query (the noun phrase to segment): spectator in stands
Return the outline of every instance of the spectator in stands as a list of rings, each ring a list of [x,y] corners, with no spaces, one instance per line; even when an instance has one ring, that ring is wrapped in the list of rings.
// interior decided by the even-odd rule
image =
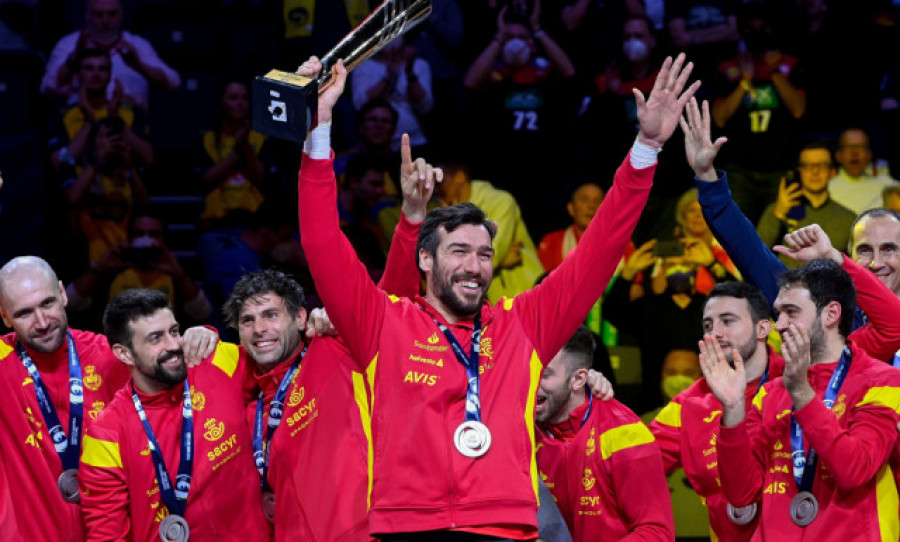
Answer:
[[[401,133],[409,133],[411,144],[415,147],[422,147],[428,142],[423,129],[422,118],[432,109],[434,102],[431,87],[431,68],[425,60],[417,56],[415,47],[405,36],[390,43],[368,60],[359,65],[352,73],[352,98],[354,107],[359,110],[367,102],[376,98],[381,98],[388,101],[398,113],[397,128],[394,132],[391,144],[393,151],[399,150]]]
[[[696,292],[694,287],[696,271],[696,265],[685,261],[685,257],[671,257],[661,258],[654,254],[655,240],[651,240],[639,247],[626,259],[618,280],[612,284],[603,301],[603,316],[621,332],[635,337],[640,348],[642,369],[640,401],[634,409],[638,412],[645,412],[663,405],[663,397],[660,387],[662,363],[668,353],[676,349],[693,350],[702,317],[705,296]],[[655,263],[666,282],[665,291],[658,295],[648,291],[631,301],[632,282],[640,271],[650,268]]]
[[[398,112],[388,101],[382,98],[376,98],[365,103],[360,109],[356,117],[356,134],[358,141],[357,147],[337,153],[334,161],[336,174],[342,186],[344,185],[343,177],[350,161],[355,157],[364,154],[381,156],[389,166],[384,182],[384,193],[397,198],[398,192],[392,176],[399,172],[400,160],[399,154],[392,151],[391,145],[393,137],[397,130],[398,118]]]
[[[338,208],[342,226],[353,225],[362,226],[372,233],[378,251],[386,255],[391,237],[384,235],[396,225],[392,218],[393,213],[380,214],[387,208],[398,207],[396,197],[388,196],[385,190],[385,181],[388,176],[390,162],[384,156],[369,154],[359,154],[349,161],[345,171],[343,187],[338,196]],[[382,223],[382,219],[391,223]],[[399,214],[395,217],[399,221]]]
[[[152,163],[154,154],[152,145],[147,141],[148,133],[145,112],[140,108],[134,107],[131,98],[123,94],[122,85],[118,80],[114,81],[112,97],[107,97],[107,91],[111,78],[111,59],[108,51],[97,49],[79,49],[74,63],[77,67],[76,78],[78,82],[78,99],[75,105],[67,108],[63,111],[58,135],[51,140],[50,146],[54,150],[50,158],[57,170],[63,163],[73,167],[83,156],[91,128],[97,119],[113,116],[120,117],[124,122],[123,138],[131,149],[138,163],[143,166],[148,166]]]
[[[741,22],[742,49],[737,56],[719,66],[719,82],[712,108],[712,119],[732,143],[727,149],[729,165],[724,168],[728,171],[735,202],[752,222],[758,221],[764,207],[776,197],[779,180],[791,165],[795,129],[805,110],[806,98],[795,69],[798,59],[781,53],[773,28],[767,19],[768,13],[758,4],[745,6]]]
[[[552,228],[547,209],[563,210],[566,197],[545,188],[547,179],[571,178],[573,165],[560,160],[551,167],[543,160],[523,160],[522,157],[553,156],[557,152],[570,152],[568,123],[574,120],[574,89],[572,84],[575,68],[567,55],[541,26],[540,3],[535,1],[532,12],[525,14],[506,5],[499,11],[495,36],[471,65],[464,78],[465,86],[474,91],[473,102],[476,118],[483,119],[478,128],[475,141],[467,147],[481,150],[471,163],[482,178],[490,178],[497,187],[513,192],[530,227],[541,236]]]
[[[900,212],[900,185],[892,185],[883,189],[882,196],[882,206],[887,208],[895,212]]]
[[[832,241],[834,247],[848,247],[850,228],[856,217],[855,213],[831,199],[828,188],[828,181],[837,173],[830,148],[824,142],[813,142],[808,144],[801,150],[797,167],[799,174],[799,183],[789,183],[783,178],[780,184],[777,198],[765,210],[756,228],[762,241],[771,248],[779,243],[785,235],[810,224],[819,224]],[[789,267],[796,267],[803,263],[779,254],[779,259]]]
[[[546,271],[551,271],[556,268],[576,245],[602,202],[604,194],[603,190],[597,185],[592,183],[585,183],[574,191],[566,208],[572,220],[572,224],[566,229],[549,233],[543,237],[537,250],[541,263]]]
[[[531,288],[544,271],[516,200],[509,192],[497,189],[490,182],[472,180],[466,165],[459,161],[447,159],[437,162],[444,172],[444,181],[435,188],[442,205],[449,206],[464,202],[471,202],[480,208],[490,220],[497,224],[497,233],[493,240],[494,258],[493,256],[494,279],[488,289],[487,298],[493,303],[504,297],[511,298],[527,289]]]
[[[685,260],[696,267],[695,288],[697,292],[707,295],[717,283],[726,280],[741,280],[741,275],[726,252],[714,237],[703,217],[702,210],[698,200],[698,192],[695,187],[685,192],[676,204],[676,238],[683,243]],[[654,290],[657,294],[665,289],[665,278],[660,275],[654,278]]]
[[[734,54],[738,35],[737,0],[668,0],[665,5],[667,24],[673,46],[678,50],[686,51],[690,58],[694,59],[698,68],[708,73],[712,68]]]
[[[181,85],[179,75],[162,61],[147,40],[122,29],[123,13],[120,0],[88,0],[85,27],[61,38],[51,53],[41,85],[41,93],[66,98],[68,103],[75,103],[78,96],[78,82],[75,77],[78,67],[76,61],[79,51],[86,48],[94,48],[108,51],[112,61],[112,81],[118,81],[121,86],[121,92],[133,99],[139,107],[148,108],[149,84],[171,90]],[[112,98],[116,88],[111,82],[107,88],[107,95]]]
[[[898,185],[897,181],[887,174],[872,161],[873,155],[870,147],[867,133],[859,128],[851,128],[841,132],[835,157],[840,167],[836,175],[829,181],[828,190],[833,200],[857,214],[882,205],[882,193],[886,188]]]
[[[266,175],[266,167],[263,160],[265,137],[251,128],[249,93],[247,85],[239,81],[230,81],[224,85],[220,97],[218,122],[216,128],[204,133],[202,142],[200,178],[208,190],[201,219],[204,226],[209,227],[225,223],[232,212],[238,211],[254,213],[264,200],[263,185]]]
[[[85,236],[88,243],[88,255],[90,263],[97,262],[111,247],[127,241],[127,225],[134,207],[147,205],[149,201],[146,188],[134,164],[131,149],[124,135],[126,126],[121,117],[113,116],[100,119],[93,124],[87,138],[87,147],[81,161],[75,166],[68,165],[60,170],[63,180],[62,189],[67,200],[73,206],[80,231]]]
[[[634,95],[632,89],[636,88],[646,95],[651,90],[658,71],[658,40],[651,21],[643,16],[627,17],[618,29],[620,39],[617,53],[612,61],[592,72],[596,76],[589,82],[588,91],[581,101],[582,105],[578,115],[578,152],[582,162],[590,172],[580,172],[581,178],[609,178],[619,164],[607,156],[619,152],[626,152],[632,142],[634,131],[638,125]],[[609,149],[597,157],[596,148]]]
[[[163,221],[147,213],[136,213],[129,224],[128,242],[112,247],[84,273],[66,287],[68,302],[67,309],[72,313],[84,312],[94,308],[102,309],[109,300],[125,290],[136,288],[147,288],[160,291],[167,295],[173,307],[192,322],[205,323],[212,313],[212,307],[203,290],[188,275],[177,258],[165,243]],[[97,313],[97,323],[101,314]]]

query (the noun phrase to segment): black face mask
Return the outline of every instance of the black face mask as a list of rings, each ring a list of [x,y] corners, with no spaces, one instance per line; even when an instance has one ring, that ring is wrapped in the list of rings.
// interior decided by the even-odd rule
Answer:
[[[670,293],[675,294],[691,294],[693,287],[693,273],[687,272],[677,272],[671,274],[666,277],[667,288]]]
[[[749,52],[758,54],[776,49],[776,45],[774,36],[768,32],[756,30],[758,31],[751,31],[744,36],[743,40]]]

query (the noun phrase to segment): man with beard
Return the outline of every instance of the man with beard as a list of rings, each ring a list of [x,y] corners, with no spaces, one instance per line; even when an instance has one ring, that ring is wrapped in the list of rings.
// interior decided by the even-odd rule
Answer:
[[[538,425],[536,458],[541,474],[557,502],[575,541],[597,540],[601,538],[668,541],[675,537],[670,497],[659,449],[654,444],[653,436],[633,412],[616,400],[604,401],[589,397],[586,381],[596,347],[593,336],[587,328],[580,327],[542,373],[535,409],[535,419]]]
[[[738,507],[760,502],[759,534],[764,539],[815,540],[830,539],[877,540],[896,539],[900,530],[897,511],[897,488],[889,461],[896,444],[897,409],[900,404],[900,372],[869,356],[850,335],[857,294],[850,277],[837,262],[844,257],[832,249],[828,259],[818,259],[783,274],[774,307],[778,316],[775,326],[783,338],[782,353],[785,363],[783,376],[765,384],[748,409],[745,400],[748,376],[739,352],[732,347],[733,368],[715,337],[706,335],[700,345],[702,367],[707,384],[723,406],[717,448],[722,491],[729,502]],[[792,252],[821,255],[821,246],[808,231],[801,230],[785,238]],[[865,332],[865,328],[855,332],[856,337]]]
[[[47,262],[34,256],[16,257],[0,269],[0,317],[14,331],[0,338],[0,397],[0,466],[8,483],[20,535],[26,540],[55,541],[81,540],[83,530],[79,510],[77,473],[82,433],[94,420],[128,378],[127,371],[116,361],[104,336],[69,328],[65,308],[67,300],[63,286]],[[193,328],[189,342],[189,360],[209,355],[216,333],[202,328]]]
[[[268,540],[268,529],[259,506],[258,479],[253,469],[251,438],[244,420],[240,358],[236,346],[219,342],[212,357],[191,370],[185,364],[182,338],[167,297],[157,290],[136,289],[125,291],[110,302],[104,314],[104,327],[115,357],[131,370],[131,378],[85,435],[81,466],[82,512],[88,540],[120,540],[151,541],[160,538],[173,541],[198,540]]]
[[[318,126],[308,135],[299,177],[299,212],[303,246],[322,298],[359,368],[368,374],[372,387],[369,532],[383,540],[531,540],[537,536],[536,516],[538,475],[533,455],[533,410],[540,371],[568,340],[610,279],[648,195],[658,151],[670,137],[684,105],[700,83],[681,93],[692,68],[681,55],[677,60],[667,59],[649,99],[636,92],[641,130],[604,203],[581,240],[582,246],[537,287],[492,306],[484,302],[493,274],[493,225],[471,202],[434,210],[425,217],[405,216],[412,222],[424,218],[417,244],[417,263],[426,285],[425,297],[391,298],[373,286],[339,230],[329,133],[333,105],[341,94],[347,73],[342,64],[335,65],[332,83],[321,90],[318,105]],[[426,193],[443,174],[424,165],[419,171],[419,192]],[[298,70],[299,75],[314,76],[322,65],[313,57]]]
[[[710,526],[717,539],[733,541],[749,540],[757,528],[758,519],[751,509],[735,511],[727,503],[718,482],[718,469],[708,467],[717,461],[715,443],[720,429],[716,419],[722,410],[722,404],[713,394],[705,380],[701,378],[682,393],[678,394],[659,413],[649,426],[661,450],[667,476],[682,466],[693,489],[702,497],[709,512]],[[748,381],[744,400],[748,405],[762,384],[780,375],[783,369],[783,360],[765,345],[771,328],[769,303],[756,286],[740,282],[724,282],[714,286],[703,309],[703,331],[715,339],[724,352],[728,362],[733,365],[733,349],[744,360],[745,374]]]

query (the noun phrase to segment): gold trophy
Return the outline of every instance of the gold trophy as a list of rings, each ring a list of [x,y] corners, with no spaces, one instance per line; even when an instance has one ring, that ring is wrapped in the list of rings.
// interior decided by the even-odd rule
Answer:
[[[284,71],[272,70],[263,76],[256,77],[253,83],[253,128],[257,131],[272,137],[303,143],[317,109],[318,90],[331,80],[333,66],[341,59],[347,69],[351,70],[431,15],[432,0],[385,0],[361,23],[322,58],[322,70],[315,79]]]

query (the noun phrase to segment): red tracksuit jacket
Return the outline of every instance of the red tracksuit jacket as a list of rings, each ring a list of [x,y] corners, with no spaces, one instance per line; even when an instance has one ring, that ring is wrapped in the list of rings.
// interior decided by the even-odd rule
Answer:
[[[0,468],[4,469],[15,518],[18,523],[18,534],[22,539],[43,542],[83,540],[83,528],[78,505],[64,502],[56,485],[63,466],[51,440],[36,398],[33,382],[15,351],[16,333],[10,333],[0,340],[0,457]],[[129,378],[128,370],[112,353],[104,336],[71,329],[82,367],[84,428],[88,429],[115,393]],[[50,398],[67,433],[69,416],[69,378],[67,341],[53,354],[29,352],[49,392]],[[0,509],[8,506],[0,501]]]
[[[717,465],[718,461],[715,443],[718,436],[722,406],[712,393],[703,378],[673,399],[649,425],[662,451],[667,474],[682,466],[693,487],[704,500],[709,511],[711,530],[722,540],[732,541],[750,540],[758,525],[758,520],[743,526],[734,524],[727,516],[727,501],[722,492]],[[900,320],[896,316],[900,311],[900,301],[871,273],[845,256],[842,266],[848,273],[856,286],[859,305],[870,318],[870,324],[862,327],[851,335],[853,341],[866,351],[877,353],[879,358],[890,359],[900,336]],[[784,368],[784,360],[769,349],[769,380],[781,375]],[[746,407],[749,409],[758,386],[758,380],[747,384]]]
[[[370,415],[368,384],[344,345],[337,338],[314,338],[287,394],[282,421],[271,442],[268,479],[276,495],[275,539],[279,541],[350,541],[372,540],[368,535],[368,473],[367,464],[368,438],[366,432]],[[394,294],[414,296],[419,291],[419,275],[413,263],[419,226],[404,219],[397,226],[385,268],[379,287]],[[255,421],[257,398],[262,389],[265,414],[290,364],[285,362],[264,375],[250,374],[252,400],[248,406],[247,419],[251,432]],[[255,362],[248,356],[247,368],[256,368]],[[241,354],[247,356],[242,347]]]
[[[244,419],[240,359],[237,346],[219,342],[212,359],[189,371],[188,381],[192,388],[195,446],[192,483],[185,511],[192,541],[228,541],[269,540],[269,529],[260,506],[259,477],[253,461],[250,434]],[[107,541],[117,540],[154,541],[159,539],[158,526],[168,512],[160,496],[146,434],[132,402],[131,386],[125,386],[117,392],[114,399],[85,434],[80,473],[83,516],[88,540]],[[177,385],[166,391],[149,396],[139,393],[145,412],[159,444],[169,473],[174,477],[179,466],[182,419],[183,386]]]
[[[484,327],[480,356],[482,419],[492,432],[493,444],[485,456],[473,459],[460,455],[452,444],[455,428],[464,421],[465,372],[431,318],[443,318],[422,299],[391,298],[373,286],[350,245],[341,233],[335,204],[336,188],[331,160],[317,160],[304,156],[299,178],[300,222],[303,246],[320,293],[338,331],[373,386],[372,444],[369,465],[372,482],[369,523],[372,534],[447,529],[500,533],[507,537],[526,539],[536,536],[536,496],[537,474],[533,450],[533,408],[540,371],[570,337],[612,275],[647,198],[655,167],[635,170],[627,159],[617,172],[614,185],[574,253],[539,286],[515,298],[483,306],[481,316]],[[470,345],[472,321],[447,325],[461,344]],[[502,531],[491,526],[505,525]]]
[[[793,413],[803,430],[804,447],[814,447],[819,459],[812,491],[819,504],[818,517],[805,529],[794,525],[789,516],[790,501],[798,492],[793,473],[790,428],[792,401],[779,378],[765,385],[755,398],[745,420],[735,427],[721,427],[718,448],[723,492],[728,500],[738,506],[761,500],[759,531],[765,540],[897,541],[900,536],[897,488],[889,462],[897,437],[897,411],[900,407],[900,371],[871,357],[850,340],[853,357],[851,365],[832,410],[825,408],[822,399],[837,362],[815,364],[809,369],[808,379],[818,398]]]
[[[592,398],[591,414],[585,424],[570,438],[556,438],[553,433],[543,430],[538,431],[537,462],[542,476],[557,502],[575,542],[603,540],[652,541],[674,541],[674,527],[671,502],[660,453],[649,430],[631,410],[614,400],[605,402]],[[588,402],[573,412],[578,425],[585,414]]]

